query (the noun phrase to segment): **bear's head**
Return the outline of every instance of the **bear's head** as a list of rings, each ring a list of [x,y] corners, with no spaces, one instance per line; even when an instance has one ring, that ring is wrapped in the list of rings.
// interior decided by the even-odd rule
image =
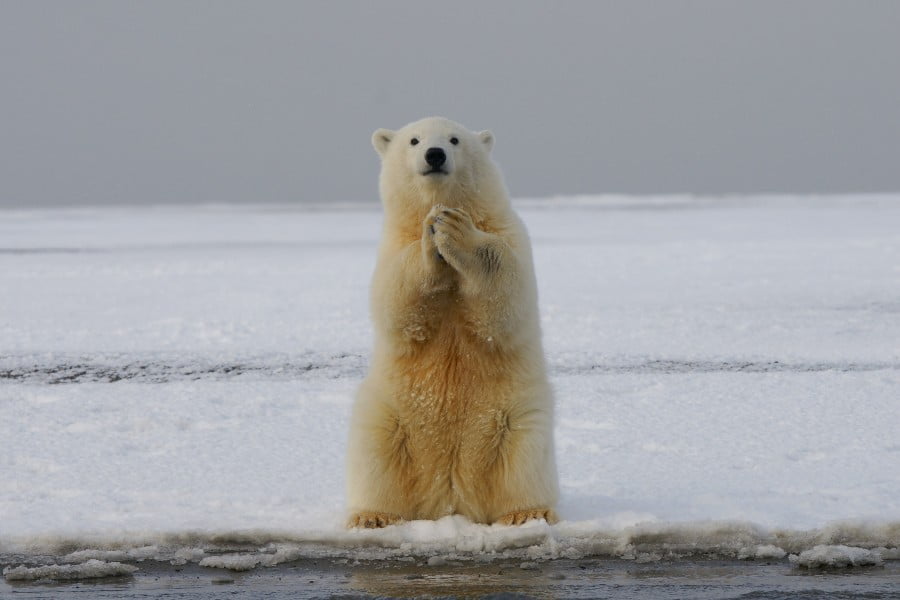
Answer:
[[[497,195],[506,197],[499,172],[489,157],[494,138],[490,131],[472,132],[459,124],[444,118],[430,117],[409,124],[398,130],[379,129],[372,135],[372,143],[382,160],[380,183],[381,195],[386,209],[417,213],[429,210],[435,203],[450,206],[468,207],[474,203],[483,206]]]

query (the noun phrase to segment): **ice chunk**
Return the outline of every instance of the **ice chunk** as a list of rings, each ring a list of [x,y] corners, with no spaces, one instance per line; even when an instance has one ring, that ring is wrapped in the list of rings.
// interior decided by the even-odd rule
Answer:
[[[868,550],[863,548],[840,545],[829,546],[825,545],[820,545],[808,550],[804,551],[797,555],[790,555],[790,561],[798,567],[811,568],[842,568],[877,565],[884,563],[881,554],[874,550]]]
[[[206,567],[226,569],[234,571],[245,571],[250,570],[256,567],[261,563],[262,559],[261,555],[241,554],[226,554],[224,555],[210,556],[202,559],[199,563],[200,566]]]
[[[70,553],[62,558],[66,563],[82,563],[91,559],[110,562],[127,560],[140,561],[157,558],[160,554],[160,549],[154,545],[150,545],[124,550],[112,550],[86,549]]]
[[[70,565],[60,565],[56,564],[37,567],[20,566],[15,568],[8,567],[4,569],[3,574],[8,581],[66,580],[73,580],[130,576],[138,567],[117,562],[108,562],[92,559],[80,564]]]

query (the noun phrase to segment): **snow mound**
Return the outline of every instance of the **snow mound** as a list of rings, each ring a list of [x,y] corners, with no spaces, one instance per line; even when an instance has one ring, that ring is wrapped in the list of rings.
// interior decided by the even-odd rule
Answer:
[[[843,568],[879,565],[883,564],[883,558],[877,550],[868,550],[863,548],[840,545],[832,546],[820,545],[796,555],[792,555],[788,558],[796,566],[810,569],[821,568]]]
[[[398,551],[404,555],[426,556],[443,553],[466,555],[502,552],[506,550],[547,545],[554,539],[552,528],[543,520],[529,522],[523,525],[514,527],[476,524],[462,516],[454,515],[431,521],[424,520],[412,521],[378,530],[355,529],[337,534],[333,542],[344,548],[377,548],[388,551]]]
[[[7,567],[3,572],[4,577],[9,581],[67,580],[75,580],[131,576],[137,567],[117,562],[107,562],[95,559],[91,559],[83,563],[74,565],[60,565],[56,564],[37,567],[31,567],[21,566],[14,568]]]

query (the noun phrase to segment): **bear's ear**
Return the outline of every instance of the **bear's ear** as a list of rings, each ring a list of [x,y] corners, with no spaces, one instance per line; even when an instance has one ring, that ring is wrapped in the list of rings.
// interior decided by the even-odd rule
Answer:
[[[480,140],[484,145],[487,151],[490,152],[493,146],[494,141],[494,137],[491,131],[485,130],[478,133],[477,135]]]
[[[379,155],[383,156],[386,151],[388,146],[396,133],[387,129],[377,129],[372,136],[372,144]]]

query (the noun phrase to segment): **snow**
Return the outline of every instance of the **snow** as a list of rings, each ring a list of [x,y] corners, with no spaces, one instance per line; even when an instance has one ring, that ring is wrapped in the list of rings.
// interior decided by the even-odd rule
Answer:
[[[514,528],[475,525],[459,517],[408,523],[376,532],[343,529],[343,464],[350,405],[372,346],[367,297],[381,214],[374,206],[131,208],[0,212],[0,564],[12,564],[12,556],[53,555],[59,563],[158,560],[231,568],[265,566],[304,556],[363,558],[435,557],[446,561],[509,555],[527,562],[602,554],[644,561],[690,554],[773,559],[823,546],[883,547],[888,558],[900,547],[900,401],[900,196],[701,198],[681,197],[603,197],[521,200],[517,205],[532,234],[547,355],[557,402],[556,437],[563,521],[552,527],[542,522]]]

